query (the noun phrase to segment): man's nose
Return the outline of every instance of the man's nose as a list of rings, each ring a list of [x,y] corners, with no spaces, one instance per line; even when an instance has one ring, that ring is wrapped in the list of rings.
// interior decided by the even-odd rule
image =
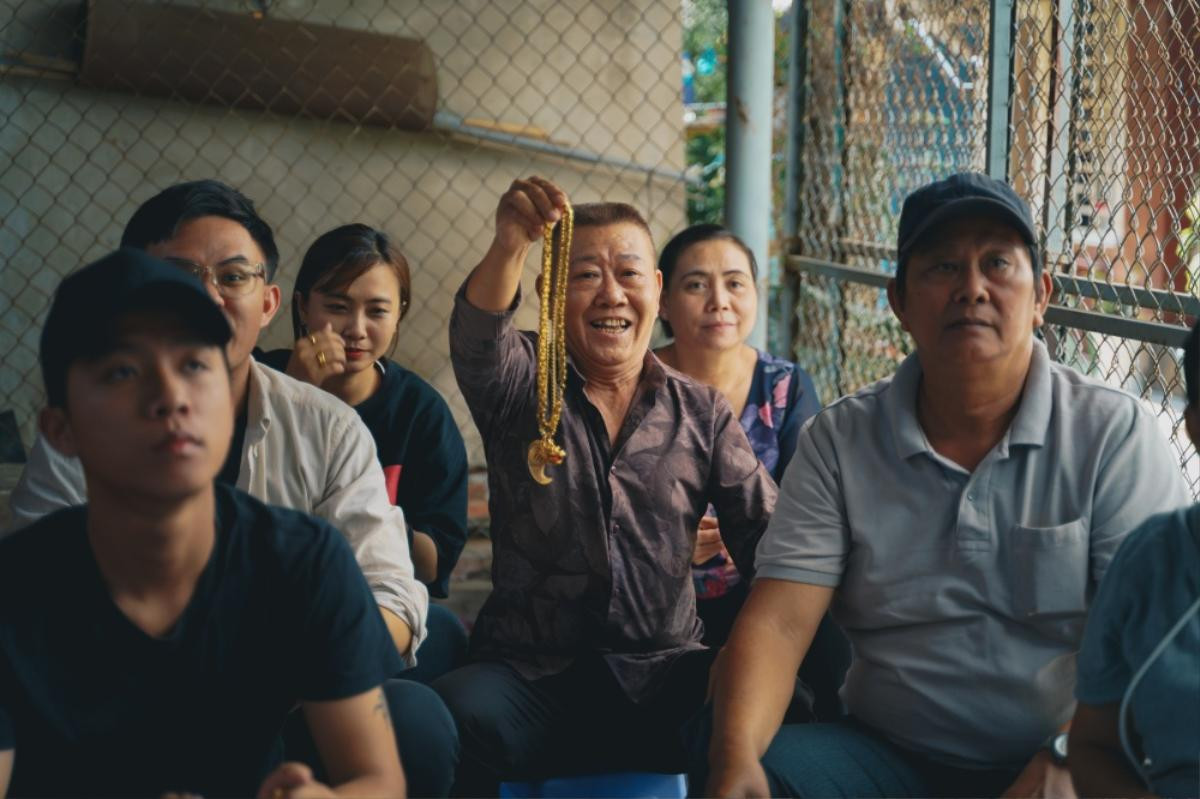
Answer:
[[[159,366],[148,373],[146,390],[148,411],[153,418],[164,418],[176,413],[186,413],[190,406],[185,384],[181,376],[167,366]]]
[[[978,264],[967,264],[959,271],[959,280],[956,300],[972,303],[981,301],[987,297],[987,282],[982,269]]]
[[[597,297],[598,301],[608,304],[620,304],[624,298],[624,293],[619,283],[614,275],[610,274],[605,274],[602,279],[601,285]]]

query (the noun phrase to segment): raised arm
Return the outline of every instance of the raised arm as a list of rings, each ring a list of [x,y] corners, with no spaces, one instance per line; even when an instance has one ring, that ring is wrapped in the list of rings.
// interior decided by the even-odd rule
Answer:
[[[516,180],[501,198],[496,211],[496,232],[488,252],[472,272],[466,288],[466,298],[470,304],[481,310],[500,313],[508,309],[516,296],[525,260],[531,246],[542,238],[544,224],[558,221],[567,202],[566,195],[552,183],[536,176],[526,180]]]
[[[709,753],[710,777],[705,796],[722,797],[765,797],[771,794],[760,761],[781,724],[795,687],[795,676],[832,597],[833,588],[774,579],[757,579],[715,667],[714,721]]]

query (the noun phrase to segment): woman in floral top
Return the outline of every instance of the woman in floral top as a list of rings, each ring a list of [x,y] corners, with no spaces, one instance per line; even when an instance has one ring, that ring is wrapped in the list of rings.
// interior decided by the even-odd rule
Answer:
[[[821,408],[809,375],[797,365],[745,344],[757,316],[756,263],[751,250],[731,232],[719,225],[703,224],[687,228],[669,241],[658,260],[664,286],[659,314],[665,332],[675,340],[655,353],[667,365],[720,390],[732,406],[756,454],[778,484],[792,455],[801,426]],[[698,613],[705,626],[705,644],[718,647],[726,641],[734,619],[750,589],[740,578],[722,543],[716,518],[710,515],[702,519],[692,566]],[[827,619],[813,644],[824,664],[810,677],[802,671],[824,704],[836,703],[836,696],[819,696],[835,693],[848,660],[848,649],[840,632]]]

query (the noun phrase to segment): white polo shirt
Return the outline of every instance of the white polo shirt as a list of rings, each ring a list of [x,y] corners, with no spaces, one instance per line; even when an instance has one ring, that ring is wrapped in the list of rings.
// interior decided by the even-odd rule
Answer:
[[[757,551],[757,576],[836,587],[832,613],[852,642],[854,658],[841,694],[852,714],[906,748],[958,766],[1021,766],[1072,713],[1075,664],[1088,604],[1119,542],[1147,517],[1191,502],[1182,473],[1150,413],[1133,397],[1050,361],[1044,345],[1035,340],[1029,373],[1018,411],[1007,433],[971,473],[933,451],[918,421],[915,403],[922,370],[915,354],[908,357],[893,376],[831,404],[807,423],[784,477],[776,509]]]
[[[425,586],[415,579],[402,510],[390,502],[372,436],[353,409],[327,392],[251,360],[246,429],[237,487],[266,503],[315,514],[329,522],[346,537],[379,606],[396,613],[412,629],[413,641],[408,662],[425,636],[428,595]],[[39,436],[11,498],[12,532],[57,509],[86,503],[86,483],[79,459],[63,456]]]

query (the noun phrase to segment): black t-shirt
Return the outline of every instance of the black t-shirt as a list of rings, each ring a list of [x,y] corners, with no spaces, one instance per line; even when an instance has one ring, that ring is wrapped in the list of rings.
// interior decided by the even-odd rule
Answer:
[[[247,495],[217,484],[217,543],[187,607],[170,634],[154,639],[133,624],[111,600],[86,537],[86,506],[57,511],[0,543],[0,750],[16,749],[10,796],[157,796],[168,790],[209,796],[252,796],[279,758],[278,736],[284,719],[297,701],[344,699],[375,687],[404,668],[345,538],[324,522],[297,512],[267,506]]]
[[[391,501],[403,509],[409,527],[429,534],[439,551],[437,579],[427,585],[432,596],[445,598],[448,594],[450,572],[458,560],[466,541],[467,487],[468,464],[463,439],[448,405],[435,388],[417,375],[393,362],[382,359],[379,364],[383,371],[380,386],[370,397],[354,407],[373,437]],[[285,370],[291,354],[289,349],[254,353],[260,361],[281,371]]]

